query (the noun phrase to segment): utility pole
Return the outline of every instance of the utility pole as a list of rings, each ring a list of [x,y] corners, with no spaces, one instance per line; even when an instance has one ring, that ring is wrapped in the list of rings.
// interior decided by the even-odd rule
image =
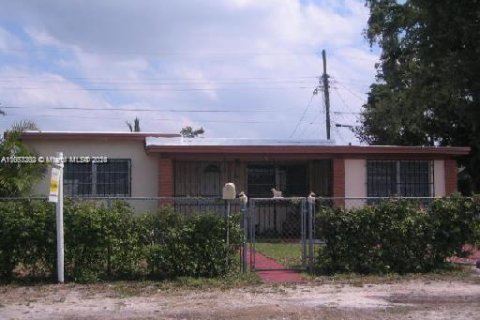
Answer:
[[[322,49],[323,67],[323,76],[322,74],[323,84],[325,105],[326,115],[326,128],[327,140],[330,140],[330,129],[331,125],[330,120],[330,109],[329,88],[329,77],[327,73],[326,51]]]

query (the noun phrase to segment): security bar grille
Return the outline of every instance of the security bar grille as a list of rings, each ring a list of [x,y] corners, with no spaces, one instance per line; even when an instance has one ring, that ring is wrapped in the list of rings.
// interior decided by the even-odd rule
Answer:
[[[64,192],[66,196],[78,197],[89,196],[130,196],[131,192],[131,164],[129,159],[110,159],[105,163],[66,163],[64,173]]]
[[[424,160],[367,160],[367,193],[368,197],[387,197],[391,196],[414,197],[429,197],[434,194],[433,169],[432,161]]]

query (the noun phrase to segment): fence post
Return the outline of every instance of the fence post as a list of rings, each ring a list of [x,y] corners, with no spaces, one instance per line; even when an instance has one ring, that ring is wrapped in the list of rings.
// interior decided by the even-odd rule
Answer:
[[[250,250],[249,255],[250,265],[250,269],[253,269],[254,272],[256,263],[255,256],[256,255],[255,250],[256,250],[255,245],[256,240],[255,237],[256,214],[256,204],[254,199],[252,199],[250,203],[249,210],[249,220]]]
[[[301,233],[302,253],[302,266],[305,266],[306,262],[306,253],[307,255],[306,248],[306,230],[305,232],[306,226],[306,213],[305,202],[305,198],[301,198],[301,208],[300,206],[301,213],[301,217],[300,215],[301,221]]]
[[[313,272],[314,260],[314,232],[313,234],[314,222],[313,224],[314,219],[315,197],[311,196],[310,195],[307,199],[308,203],[308,232],[309,254],[309,270],[312,274]]]
[[[248,228],[248,223],[247,210],[248,198],[247,196],[243,194],[240,198],[241,204],[241,211],[243,218],[243,225],[244,237],[242,247],[242,257],[241,268],[242,273],[246,273],[247,271],[247,250]]]
[[[229,228],[230,219],[231,207],[231,200],[225,200],[226,202],[225,220],[226,224],[226,258],[225,262],[226,266],[226,270],[228,270],[229,264],[229,249],[230,251],[229,236],[230,231]]]

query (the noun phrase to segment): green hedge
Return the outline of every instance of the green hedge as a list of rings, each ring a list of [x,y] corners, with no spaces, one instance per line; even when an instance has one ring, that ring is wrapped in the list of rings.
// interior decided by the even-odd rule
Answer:
[[[201,276],[212,277],[226,274],[234,266],[233,259],[242,240],[242,234],[237,220],[234,216],[230,221],[230,245],[227,251],[225,242],[226,224],[223,217],[208,214],[187,216],[175,213],[171,207],[167,207],[154,214],[135,214],[125,202],[115,202],[108,206],[84,201],[80,202],[67,202],[64,209],[65,247],[65,270],[67,279],[86,282],[104,279],[126,278],[141,276]],[[53,205],[44,201],[32,201],[0,202],[0,277],[48,275],[53,276],[56,264],[55,211]]]
[[[479,237],[479,229],[480,197],[466,198],[455,196],[449,198],[436,200],[426,208],[417,203],[405,200],[395,200],[383,202],[362,208],[349,210],[345,209],[321,207],[317,216],[317,236],[326,240],[326,245],[320,249],[318,264],[320,271],[326,274],[352,272],[364,274],[375,273],[396,273],[427,272],[442,267],[449,256],[460,255],[463,244],[478,241]]]
[[[54,208],[51,204],[41,201],[20,201],[16,202],[0,202],[0,277],[5,278],[11,277],[14,269],[21,264],[22,272],[26,271],[33,276],[47,272],[53,272],[53,261],[55,253],[55,225]]]

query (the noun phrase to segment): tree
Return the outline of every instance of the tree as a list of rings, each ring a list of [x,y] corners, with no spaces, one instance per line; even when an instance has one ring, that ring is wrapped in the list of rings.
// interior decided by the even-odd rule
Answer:
[[[190,138],[194,138],[200,135],[204,134],[205,131],[204,131],[203,127],[194,130],[191,126],[187,126],[187,127],[181,129],[180,133],[183,137]]]
[[[141,131],[139,121],[140,120],[136,117],[134,120],[134,124],[132,125],[130,122],[126,121],[126,123],[131,133],[132,132],[139,132]]]
[[[20,157],[29,157],[36,160],[36,155],[23,144],[20,139],[23,132],[27,130],[38,130],[37,126],[32,122],[28,121],[23,121],[13,125],[11,129],[5,133],[5,137],[0,142],[0,197],[16,197],[25,195],[30,191],[34,184],[40,180],[44,174],[45,168],[44,164],[34,163],[29,163],[12,161],[12,159]]]
[[[480,192],[480,82],[478,78],[480,71],[480,34],[479,30],[480,16],[480,0],[447,0],[443,1],[425,0],[365,0],[370,10],[370,16],[365,34],[371,45],[378,44],[381,49],[381,58],[377,68],[377,82],[371,85],[367,100],[361,115],[361,126],[356,132],[360,140],[370,144],[433,145],[472,146],[472,152],[469,156],[460,160],[472,182],[472,189]]]

